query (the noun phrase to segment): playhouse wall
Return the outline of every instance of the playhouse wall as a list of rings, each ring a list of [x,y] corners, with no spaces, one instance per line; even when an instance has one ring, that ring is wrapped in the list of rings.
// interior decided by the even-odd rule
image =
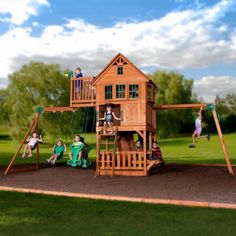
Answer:
[[[122,66],[123,68],[123,73],[122,75],[118,75],[117,72],[117,65],[114,65],[109,68],[103,76],[102,74],[102,79],[96,83],[101,83],[99,82],[106,83],[112,81],[122,81],[122,79],[124,79],[123,82],[125,82],[125,81],[130,83],[131,81],[139,83],[140,82],[147,82],[147,80],[142,73],[139,72],[133,65],[127,64]],[[127,80],[128,77],[128,82]]]
[[[149,103],[147,103],[146,106],[146,121],[148,126],[154,128],[152,129],[156,129],[156,112],[153,108],[153,104]]]
[[[128,101],[135,101],[146,100],[146,83],[144,82],[140,82],[136,80],[132,81],[133,80],[125,78],[127,79],[122,78],[118,79],[113,79],[113,78],[109,80],[106,80],[106,82],[103,80],[96,85],[96,100],[98,104],[103,104],[117,102],[122,103]],[[138,84],[139,86],[139,98],[129,98],[129,85],[131,84]],[[120,84],[125,85],[125,98],[120,98],[122,99],[116,98],[116,85],[122,85]],[[107,85],[111,85],[113,86],[112,93],[112,99],[105,99],[105,86],[109,86]]]
[[[121,125],[124,126],[134,126],[145,125],[145,110],[146,104],[144,103],[137,102],[135,103],[122,103],[121,105],[122,117],[123,119]]]

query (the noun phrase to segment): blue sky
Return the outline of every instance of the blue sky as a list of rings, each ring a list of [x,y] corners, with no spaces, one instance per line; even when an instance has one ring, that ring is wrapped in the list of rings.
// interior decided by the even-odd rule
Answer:
[[[156,70],[175,70],[184,74],[186,78],[194,78],[194,93],[208,101],[212,101],[217,93],[221,96],[236,91],[236,0],[147,0],[143,1],[129,0],[112,1],[104,0],[91,0],[83,1],[69,0],[65,1],[59,0],[0,0],[0,88],[6,87],[8,75],[19,69],[24,64],[33,60],[48,63],[59,63],[62,69],[71,68],[78,66],[82,67],[85,75],[95,75],[120,51],[145,72],[152,72]]]

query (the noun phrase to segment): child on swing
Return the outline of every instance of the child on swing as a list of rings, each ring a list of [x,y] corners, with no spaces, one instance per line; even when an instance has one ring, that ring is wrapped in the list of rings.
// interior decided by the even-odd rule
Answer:
[[[26,153],[28,149],[29,155],[28,153],[28,157],[32,157],[32,152],[35,148],[38,142],[42,142],[42,136],[37,134],[37,132],[33,132],[32,135],[33,136],[29,136],[26,141],[28,143],[25,146],[23,154],[22,153],[22,158],[25,158],[26,157]]]
[[[84,143],[81,141],[83,140],[81,136],[80,138],[80,135],[76,135],[74,139],[74,141],[71,145],[72,149],[74,146],[74,148],[78,148],[84,146]],[[82,156],[82,148],[81,151],[80,151],[78,156],[78,160],[80,160]],[[71,161],[72,159],[72,152],[69,152],[69,157]]]
[[[103,133],[106,134],[107,134],[106,130],[107,124],[110,127],[111,131],[110,131],[112,135],[114,133],[113,126],[114,122],[114,118],[116,120],[120,120],[121,122],[121,118],[116,117],[116,116],[113,111],[112,113],[112,108],[110,104],[108,104],[106,108],[107,111],[104,113],[104,117],[99,120],[104,121],[103,126],[104,130],[103,128]]]
[[[190,147],[188,148],[194,148],[196,147],[195,142],[195,137],[201,138],[205,138],[209,141],[210,140],[210,136],[209,134],[205,135],[201,135],[202,131],[202,127],[203,111],[204,113],[202,106],[198,112],[198,115],[195,121],[195,129],[192,135],[192,144],[188,146]]]
[[[52,156],[48,159],[46,159],[47,163],[50,164],[55,165],[56,160],[60,159],[63,155],[65,151],[66,153],[66,145],[61,141],[63,140],[57,140],[57,141],[53,148],[53,152]]]

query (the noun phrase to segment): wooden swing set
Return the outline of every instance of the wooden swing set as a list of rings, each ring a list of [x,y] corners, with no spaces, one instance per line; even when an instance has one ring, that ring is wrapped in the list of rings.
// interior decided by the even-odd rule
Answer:
[[[155,98],[157,87],[150,78],[141,71],[130,61],[123,55],[119,52],[110,62],[96,77],[72,78],[70,82],[70,107],[46,107],[38,110],[17,151],[13,157],[4,174],[8,174],[11,169],[13,164],[25,142],[30,132],[37,130],[40,113],[45,112],[59,112],[70,111],[72,112],[81,107],[95,107],[97,114],[96,139],[96,169],[95,176],[104,175],[111,175],[144,176],[148,175],[152,168],[158,165],[157,161],[152,160],[152,142],[156,140],[156,110],[194,109],[208,108],[212,113],[223,151],[228,171],[232,176],[234,173],[222,133],[217,114],[213,105],[201,104],[155,105]],[[112,105],[112,109],[115,114],[122,114],[122,121],[114,121],[114,134],[103,135],[103,125],[99,123],[99,119],[103,117],[108,103]],[[134,149],[134,140],[136,136],[142,141],[143,147],[143,151],[138,151]],[[36,155],[36,170],[39,170],[39,148],[37,144]],[[78,92],[77,83],[81,83],[81,88]],[[107,132],[111,131],[108,128]]]
[[[27,139],[32,132],[38,131],[38,127],[40,115],[43,111],[44,113],[53,112],[63,112],[67,111],[72,112],[76,111],[76,108],[66,107],[49,107],[41,108],[43,107],[38,107],[36,110],[36,112],[31,124],[25,134],[16,152],[12,158],[9,164],[4,173],[4,175],[6,175],[10,172],[15,161],[23,147],[26,143]],[[39,143],[37,143],[36,146],[36,153],[35,166],[35,170],[39,170]],[[32,170],[27,168],[28,169],[18,169],[14,171],[16,171],[20,172],[21,171],[27,171]]]

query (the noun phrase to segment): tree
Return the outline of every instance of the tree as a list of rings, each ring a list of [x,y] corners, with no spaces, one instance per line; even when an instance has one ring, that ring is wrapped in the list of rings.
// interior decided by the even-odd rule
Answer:
[[[11,130],[13,135],[19,138],[25,131],[34,116],[36,107],[41,106],[43,107],[48,106],[69,106],[70,88],[70,82],[64,77],[64,73],[61,71],[59,66],[51,63],[50,65],[37,62],[32,62],[27,65],[25,65],[18,71],[9,76],[9,84],[7,89],[8,93],[7,106],[9,107],[10,113]],[[50,132],[60,129],[65,130],[68,123],[66,121],[62,123],[62,127],[58,127],[58,123],[60,118],[60,114],[55,114],[55,116],[48,114],[43,114],[45,122],[41,122],[44,129]],[[64,116],[70,117],[68,114]]]
[[[185,79],[183,75],[173,71],[169,72],[159,71],[151,75],[151,78],[156,85],[157,85],[158,89],[156,97],[156,104],[171,104],[192,103],[192,94],[193,80]],[[193,128],[193,124],[194,120],[192,113],[192,111],[186,110],[176,111],[178,110],[171,111],[165,110],[167,111],[157,111],[157,127],[159,135],[162,137],[174,136],[180,132],[185,132],[183,133],[191,132]]]
[[[226,96],[222,98],[218,95],[217,95],[215,100],[216,110],[220,115],[220,119],[221,125],[223,132],[235,132],[236,130],[236,94],[227,94]]]
[[[7,106],[6,105],[6,101],[8,97],[8,93],[6,89],[2,89],[1,91],[0,89],[0,112],[1,110],[0,115],[0,124],[8,124],[9,122],[9,111]]]

